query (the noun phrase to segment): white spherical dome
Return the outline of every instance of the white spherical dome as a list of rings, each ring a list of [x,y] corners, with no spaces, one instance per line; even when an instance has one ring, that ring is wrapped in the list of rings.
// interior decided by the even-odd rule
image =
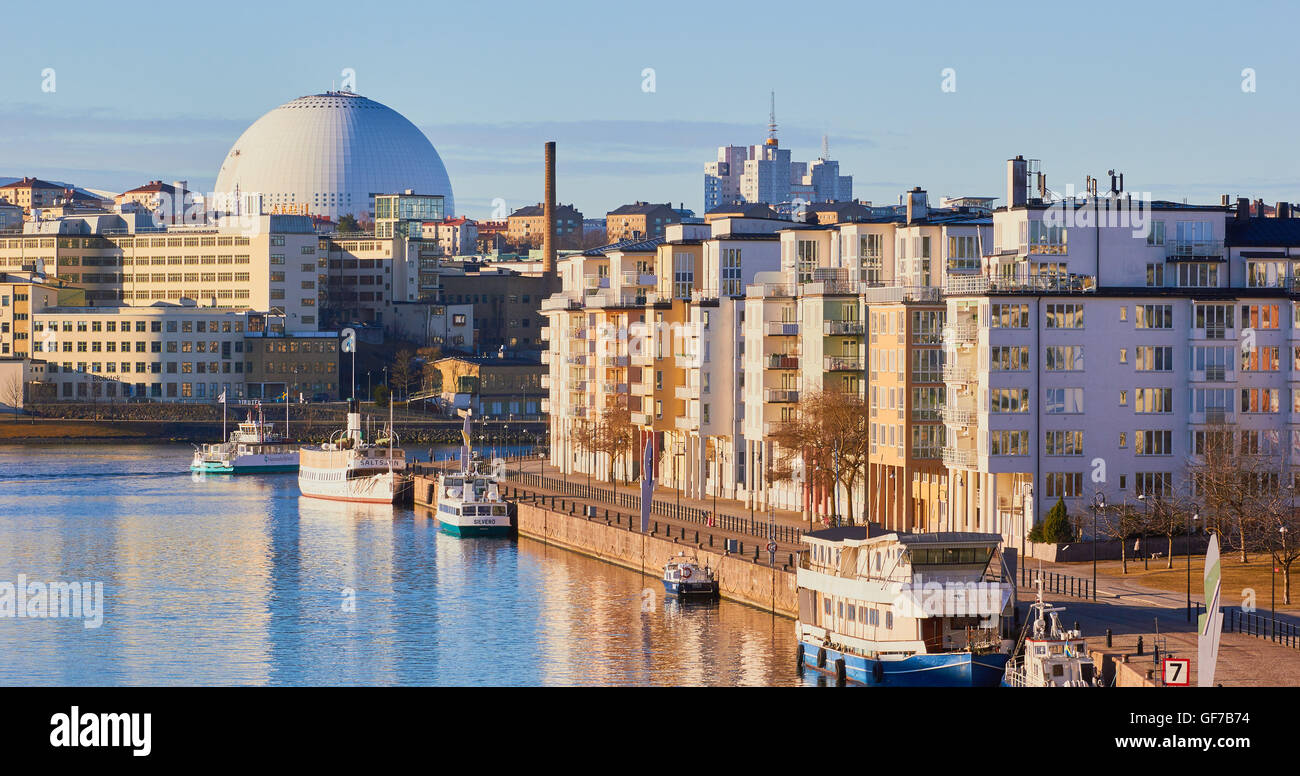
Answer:
[[[442,194],[445,198],[445,213],[449,218],[455,214],[452,188],[442,160],[428,138],[407,119],[387,106],[349,92],[329,92],[297,98],[263,115],[240,136],[227,155],[217,175],[215,191],[222,194],[261,194],[264,209],[295,208],[334,219],[350,214],[360,218],[373,216],[373,194],[400,194],[409,189],[418,194]]]

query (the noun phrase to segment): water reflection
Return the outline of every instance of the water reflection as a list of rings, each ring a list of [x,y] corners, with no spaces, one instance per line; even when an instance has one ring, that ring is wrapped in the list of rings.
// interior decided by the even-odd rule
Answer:
[[[460,539],[440,532],[430,510],[324,501],[300,496],[293,475],[191,478],[187,470],[191,449],[184,445],[0,446],[0,580],[102,580],[107,607],[103,627],[87,631],[79,620],[0,618],[0,684],[311,684],[548,685],[797,684],[791,622],[732,602],[684,606],[665,597],[659,580],[527,539]]]

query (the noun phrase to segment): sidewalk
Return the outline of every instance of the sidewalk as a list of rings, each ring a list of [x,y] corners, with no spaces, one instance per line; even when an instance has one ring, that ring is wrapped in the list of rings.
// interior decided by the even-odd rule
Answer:
[[[614,486],[583,473],[564,475],[558,468],[534,459],[524,459],[512,458],[507,461],[507,472],[521,471],[527,474],[541,473],[545,476],[585,485],[590,482],[591,487],[599,490],[639,497],[641,490],[639,481],[629,484],[619,483]],[[778,509],[771,512],[762,510],[750,510],[741,502],[721,497],[716,500],[717,514],[765,522],[774,513],[777,525],[801,530],[805,532],[828,527],[819,521],[810,522],[797,511]],[[653,496],[654,500],[710,513],[714,513],[714,501],[712,497],[703,499],[682,497],[677,490],[656,486]]]

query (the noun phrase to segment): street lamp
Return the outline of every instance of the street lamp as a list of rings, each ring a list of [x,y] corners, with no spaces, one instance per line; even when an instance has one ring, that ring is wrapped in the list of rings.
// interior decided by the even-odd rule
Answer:
[[[1093,505],[1094,519],[1091,540],[1093,552],[1093,570],[1092,587],[1091,589],[1093,600],[1096,600],[1097,592],[1097,547],[1098,513],[1106,508],[1106,500],[1104,495],[1100,490],[1095,493]]]
[[[1186,590],[1187,600],[1186,618],[1189,623],[1192,617],[1190,559],[1191,561],[1191,529],[1192,523],[1199,520],[1199,515],[1196,504],[1192,504],[1189,512],[1185,536],[1187,589]]]

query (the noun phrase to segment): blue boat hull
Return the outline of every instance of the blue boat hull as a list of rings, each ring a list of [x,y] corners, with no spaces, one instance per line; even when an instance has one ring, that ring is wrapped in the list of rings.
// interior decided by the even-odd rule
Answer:
[[[679,582],[664,580],[665,591],[668,595],[686,598],[717,598],[720,594],[718,581],[693,583],[689,582]]]
[[[1009,654],[988,654],[976,655],[969,653],[920,654],[899,660],[878,660],[822,647],[819,644],[803,641],[803,666],[834,676],[836,660],[842,657],[845,662],[846,682],[867,686],[995,687],[1000,685]],[[819,667],[816,662],[819,648],[825,651],[825,664]]]
[[[282,473],[295,473],[299,471],[299,465],[247,466],[224,466],[217,464],[205,464],[201,466],[195,465],[190,466],[191,472],[210,474],[259,474]]]

